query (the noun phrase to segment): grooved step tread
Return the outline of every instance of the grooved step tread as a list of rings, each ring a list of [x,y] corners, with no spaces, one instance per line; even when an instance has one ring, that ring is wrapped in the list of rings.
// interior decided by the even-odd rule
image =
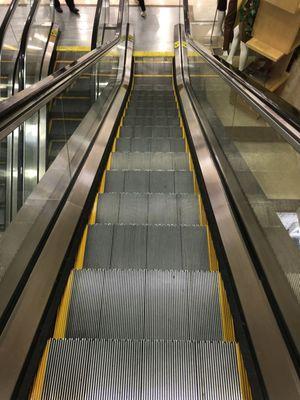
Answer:
[[[181,152],[185,152],[185,144],[184,139],[180,138],[119,138],[116,142],[116,151],[121,152]]]
[[[156,127],[154,126],[179,127],[179,124],[180,125],[178,116],[174,117],[174,116],[170,117],[166,116],[125,116],[124,120],[123,121],[123,126],[149,126]]]
[[[189,171],[189,159],[187,153],[163,152],[115,152],[112,154],[111,165],[111,170],[136,170],[153,171],[157,170],[176,171]]]
[[[194,186],[192,173],[188,171],[106,171],[105,192],[119,192],[152,193],[194,193]]]
[[[199,207],[198,197],[194,194],[150,194],[128,193],[101,193],[98,197],[96,220],[99,223],[132,224],[155,224],[192,225],[196,225],[200,224]]]
[[[73,271],[74,276],[66,329],[66,338],[79,338],[154,339],[169,339],[222,340],[223,336],[219,298],[218,273],[178,271],[112,270],[86,270]]]
[[[108,400],[123,399],[152,399],[187,399],[204,400],[208,399],[229,400],[242,400],[239,385],[236,350],[235,343],[214,342],[131,340],[70,339],[66,340],[50,340],[45,376],[45,380],[41,399],[79,400],[95,398]]]
[[[85,251],[84,262],[84,268],[118,268],[122,269],[143,268],[152,269],[209,270],[209,263],[207,239],[207,227],[198,226],[148,225],[103,224],[89,225]]]
[[[179,126],[169,127],[171,126],[152,126],[150,125],[140,126],[122,126],[120,132],[120,137],[135,138],[162,138],[160,137],[167,138],[182,138],[182,132]]]

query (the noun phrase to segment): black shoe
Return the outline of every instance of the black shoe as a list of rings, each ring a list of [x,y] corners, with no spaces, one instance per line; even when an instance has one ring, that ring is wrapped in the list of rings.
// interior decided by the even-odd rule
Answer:
[[[77,15],[79,15],[79,9],[75,7],[69,10],[71,11],[71,12]]]
[[[61,7],[60,6],[58,6],[56,7],[55,8],[58,13],[63,13],[63,11]]]

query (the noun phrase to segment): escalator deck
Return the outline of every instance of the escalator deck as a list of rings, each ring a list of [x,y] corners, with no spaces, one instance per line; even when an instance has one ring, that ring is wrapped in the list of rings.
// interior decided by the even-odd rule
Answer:
[[[132,91],[125,110],[89,221],[84,233],[74,269],[70,275],[59,310],[53,338],[47,343],[32,390],[31,399],[219,399],[251,399],[251,394],[238,343],[235,338],[232,319],[197,184],[172,81],[172,58],[135,58],[135,72]]]

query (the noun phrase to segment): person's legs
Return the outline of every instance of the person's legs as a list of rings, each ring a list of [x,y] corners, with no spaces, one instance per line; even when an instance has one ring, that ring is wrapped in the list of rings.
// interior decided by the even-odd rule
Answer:
[[[227,57],[227,61],[230,65],[231,64],[233,63],[233,58],[236,53],[238,46],[240,42],[240,34],[239,25],[237,25],[234,29],[234,35],[233,39],[232,44],[228,58]]]
[[[230,0],[225,20],[224,29],[224,37],[223,50],[228,52],[229,50],[229,44],[232,42],[233,38],[233,31],[237,13],[237,0]]]
[[[63,11],[61,8],[60,1],[58,0],[54,0],[54,6],[57,12],[62,13]]]
[[[144,17],[146,16],[146,9],[144,0],[138,0],[141,10],[141,16]]]
[[[79,10],[75,7],[74,0],[66,0],[66,4],[67,4],[71,12],[75,13],[76,14],[80,13],[79,12]]]

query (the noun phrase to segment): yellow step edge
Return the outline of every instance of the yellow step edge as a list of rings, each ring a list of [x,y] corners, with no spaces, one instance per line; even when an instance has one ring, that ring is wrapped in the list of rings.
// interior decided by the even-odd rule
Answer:
[[[78,251],[74,267],[76,269],[82,269],[83,267],[84,257],[86,244],[88,228],[88,225],[86,225],[81,241]]]
[[[106,178],[106,171],[104,171],[101,181],[99,188],[99,193],[104,193]]]
[[[219,75],[215,74],[191,74],[190,77],[195,77],[208,78],[219,77]]]
[[[217,271],[219,270],[218,261],[216,254],[209,227],[207,222],[206,226],[207,228],[207,234],[208,246],[210,265],[210,269],[212,272]]]
[[[240,388],[243,400],[252,400],[252,394],[247,374],[244,364],[243,359],[241,352],[240,347],[238,343],[236,343],[236,353],[238,370],[239,376],[239,380]]]
[[[134,51],[133,54],[134,57],[172,57],[174,56],[174,52],[172,51]]]
[[[89,219],[89,225],[92,225],[96,223],[97,208],[98,204],[98,195],[96,195],[93,206]]]
[[[50,345],[50,340],[48,340],[44,350],[42,358],[40,362],[38,370],[35,378],[34,381],[31,393],[29,397],[30,400],[40,400],[42,397],[42,395],[44,383],[46,371],[48,357]]]
[[[91,51],[91,47],[89,46],[57,46],[57,51],[60,52],[89,52]]]
[[[68,317],[69,308],[73,285],[74,273],[75,272],[71,271],[68,280],[58,311],[53,336],[54,339],[60,339],[65,337],[66,330],[66,326]]]
[[[233,321],[228,302],[226,292],[225,290],[223,281],[220,272],[218,275],[219,290],[220,306],[222,321],[223,335],[224,341],[235,341],[235,337]]]
[[[141,77],[139,78],[147,77],[145,78],[150,77],[148,78],[152,77],[154,78],[155,77],[171,77],[174,75],[168,74],[134,74],[134,77]]]

